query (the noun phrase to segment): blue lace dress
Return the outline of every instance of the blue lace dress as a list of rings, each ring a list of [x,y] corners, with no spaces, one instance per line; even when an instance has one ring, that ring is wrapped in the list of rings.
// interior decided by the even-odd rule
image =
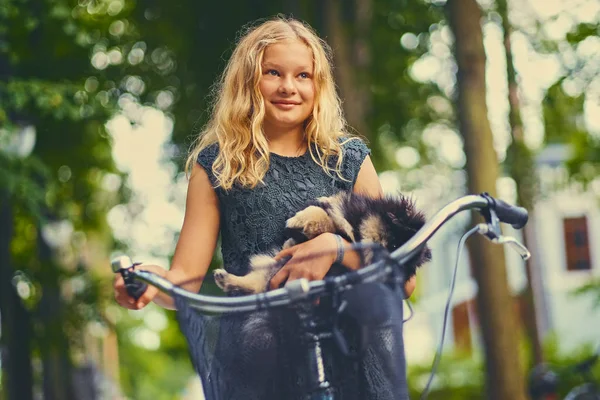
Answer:
[[[352,190],[362,163],[370,151],[363,141],[352,140],[344,143],[341,172],[345,180],[326,174],[320,166],[313,161],[308,151],[300,157],[286,157],[271,153],[270,165],[262,184],[251,190],[238,185],[227,191],[218,187],[214,188],[220,203],[221,245],[224,267],[228,272],[238,275],[246,275],[249,256],[282,246],[285,239],[283,235],[286,220],[304,207],[307,202],[321,196],[329,196],[341,191]],[[177,314],[181,329],[188,343],[191,360],[202,381],[207,400],[267,400],[303,398],[305,361],[301,340],[282,329],[277,330],[277,347],[251,348],[244,346],[240,330],[246,315],[206,316],[191,309],[180,298],[176,298]],[[353,364],[343,360],[335,348],[330,348],[340,362],[328,362],[330,377],[338,387],[336,399],[406,399],[405,382],[401,382],[400,394],[373,392],[374,388],[383,386],[386,373],[380,373],[381,366],[367,367],[364,360]],[[200,153],[197,161],[206,171],[213,185],[217,183],[212,171],[212,166],[218,152],[218,145],[212,145]],[[380,353],[396,352],[401,375],[404,376],[404,353],[400,332],[386,332],[387,336],[400,334],[400,343],[390,347],[390,337],[380,343]],[[290,327],[290,312],[274,317],[273,321],[279,321],[279,328]],[[395,319],[403,317],[394,314]]]
[[[352,190],[359,170],[369,150],[363,141],[353,140],[344,144],[343,164],[341,171],[346,180],[327,175],[320,166],[313,161],[308,151],[298,157],[287,157],[271,154],[271,164],[264,178],[264,184],[252,189],[236,186],[228,191],[216,187],[221,209],[221,237],[224,268],[229,272],[238,275],[245,275],[248,258],[252,255],[267,251],[282,245],[284,241],[283,233],[286,220],[304,207],[307,202],[321,196],[329,196],[343,190],[348,191]],[[212,165],[217,155],[218,145],[213,145],[199,155],[198,162],[207,172],[215,187],[217,183],[212,172]]]

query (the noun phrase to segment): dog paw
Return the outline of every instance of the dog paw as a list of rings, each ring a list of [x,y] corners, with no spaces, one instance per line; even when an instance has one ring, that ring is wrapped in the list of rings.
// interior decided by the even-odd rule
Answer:
[[[213,271],[214,280],[218,287],[227,292],[228,291],[227,289],[229,285],[228,283],[229,273],[224,269],[217,269]]]
[[[236,295],[250,294],[257,293],[264,290],[266,283],[264,283],[260,286],[261,282],[265,280],[265,278],[260,279],[263,274],[259,273],[255,273],[240,277],[230,273],[223,269],[218,269],[213,272],[214,280],[218,287],[222,289],[226,293]]]
[[[286,228],[291,229],[299,230],[309,239],[313,238],[324,232],[332,232],[335,228],[331,219],[325,210],[316,206],[310,206],[295,214],[294,216],[286,221]]]

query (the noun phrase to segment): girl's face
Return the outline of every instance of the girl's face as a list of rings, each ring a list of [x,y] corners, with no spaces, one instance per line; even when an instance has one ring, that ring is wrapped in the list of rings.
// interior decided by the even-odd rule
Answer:
[[[311,114],[313,109],[315,93],[313,74],[314,67],[312,51],[302,41],[294,40],[270,45],[266,48],[263,56],[262,67],[263,74],[260,79],[259,86],[264,99],[265,111],[264,127],[267,132],[271,129],[287,129],[302,128],[303,123]]]

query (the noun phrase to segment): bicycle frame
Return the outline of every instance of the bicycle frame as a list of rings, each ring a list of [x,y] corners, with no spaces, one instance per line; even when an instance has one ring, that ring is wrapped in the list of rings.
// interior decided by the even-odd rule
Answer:
[[[333,387],[326,377],[321,342],[321,340],[332,336],[325,331],[320,330],[317,322],[312,312],[307,312],[298,312],[305,332],[305,338],[309,348],[308,366],[310,372],[309,377],[310,381],[309,386],[307,400],[335,400]]]

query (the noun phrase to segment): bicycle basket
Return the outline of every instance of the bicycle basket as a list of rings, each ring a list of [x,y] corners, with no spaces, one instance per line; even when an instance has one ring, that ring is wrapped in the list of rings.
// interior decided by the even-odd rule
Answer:
[[[202,382],[207,400],[254,399],[260,400],[305,399],[310,391],[309,348],[298,311],[313,308],[316,321],[332,321],[330,299],[322,298],[318,306],[311,303],[281,307],[250,313],[207,315],[196,311],[183,298],[175,297],[178,321],[188,344],[191,361]],[[377,399],[382,400],[408,400],[402,331],[403,311],[402,304],[403,292],[381,283],[362,283],[342,293],[340,299],[346,302],[346,308],[338,315],[336,326],[352,351],[356,351],[360,343],[366,344],[359,357],[347,357],[331,337],[322,339],[321,344],[326,378],[333,386],[336,399],[353,400]]]

